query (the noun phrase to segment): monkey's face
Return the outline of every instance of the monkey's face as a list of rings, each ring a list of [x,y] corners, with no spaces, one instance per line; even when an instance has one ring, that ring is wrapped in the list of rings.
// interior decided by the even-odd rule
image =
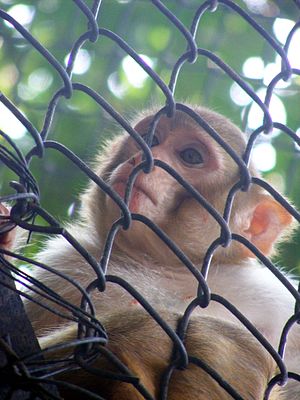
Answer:
[[[164,117],[160,121],[156,129],[151,146],[154,159],[162,161],[167,164],[193,186],[203,192],[207,192],[214,175],[220,167],[220,156],[216,154],[211,144],[195,126],[182,126],[175,123],[173,119]],[[172,216],[179,207],[181,202],[189,195],[180,183],[160,166],[155,166],[150,173],[145,173],[141,169],[136,178],[129,199],[128,205],[131,212],[143,214],[156,222],[165,221],[166,217]],[[110,186],[124,199],[128,179],[134,168],[142,162],[143,154],[133,140],[129,137],[124,146],[130,150],[130,155],[126,161],[120,163],[111,173],[109,181]],[[143,137],[148,133],[150,118],[146,118],[137,124],[135,128]]]
[[[210,137],[208,133],[188,117],[178,111],[173,118],[162,117],[157,125],[151,146],[154,159],[160,160],[167,164],[173,169],[187,182],[191,185],[214,207],[222,214],[229,187],[238,180],[238,169],[236,164],[226,152]],[[136,177],[129,199],[128,205],[131,212],[142,214],[160,226],[175,242],[189,253],[191,248],[191,241],[195,243],[193,247],[202,249],[219,235],[220,228],[218,224],[210,214],[179,182],[160,166],[155,166],[151,172],[147,174],[141,170]],[[124,198],[129,176],[135,167],[142,162],[142,152],[132,138],[127,138],[123,143],[124,148],[123,154],[130,155],[127,160],[123,161],[122,151],[118,156],[122,161],[110,172],[109,182],[111,186],[120,196]],[[136,246],[151,247],[150,241],[156,248],[158,240],[148,227],[136,221],[128,232],[124,233],[127,241],[131,241]],[[216,121],[210,116],[215,113],[210,112],[207,116],[211,119],[210,123],[215,129],[220,128],[222,122],[226,125],[225,136],[231,132],[236,137],[233,141],[235,149],[241,155],[245,147],[245,142],[240,131],[224,118]],[[120,210],[108,196],[106,202],[106,218],[112,222],[120,216]],[[143,136],[148,133],[151,117],[147,117],[138,123],[134,128]],[[233,126],[235,131],[230,130]]]

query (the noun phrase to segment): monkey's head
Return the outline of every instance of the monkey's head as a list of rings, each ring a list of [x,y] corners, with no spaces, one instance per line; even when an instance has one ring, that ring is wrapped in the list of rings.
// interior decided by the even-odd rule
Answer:
[[[170,166],[222,215],[228,194],[233,185],[240,180],[240,171],[238,165],[216,140],[189,115],[181,111],[177,111],[173,117],[162,116],[157,124],[151,147],[154,159],[161,160]],[[160,166],[156,165],[149,174],[141,170],[138,174],[132,190],[128,205],[131,212],[144,215],[159,226],[193,261],[199,262],[212,242],[220,236],[220,225],[205,207],[174,178]],[[249,191],[236,193],[230,217],[230,228],[232,232],[242,235],[248,239],[264,253],[268,254],[273,249],[273,244],[286,226],[290,224],[292,219],[283,207],[256,185],[252,184]],[[143,159],[143,153],[134,140],[127,135],[122,135],[113,140],[98,160],[98,173],[123,199],[130,173]],[[174,257],[167,247],[149,227],[138,221],[134,221],[128,231],[120,230],[117,235],[115,245],[135,257],[140,258],[147,254],[159,261],[174,263]],[[93,194],[85,197],[91,220],[95,221],[100,236],[106,235],[113,222],[120,217],[120,211],[112,199],[94,185],[90,190]],[[234,151],[241,158],[246,148],[245,135],[225,117],[202,107],[190,107],[209,124]],[[220,247],[216,252],[215,257],[230,262],[254,255],[243,245],[233,241],[227,249]],[[155,111],[151,112],[133,125],[136,131],[143,136],[147,135]],[[252,176],[259,176],[254,166],[250,165],[249,169]]]

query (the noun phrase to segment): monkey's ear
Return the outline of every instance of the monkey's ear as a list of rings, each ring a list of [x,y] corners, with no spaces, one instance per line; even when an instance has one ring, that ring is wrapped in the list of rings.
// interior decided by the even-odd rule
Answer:
[[[260,250],[263,254],[267,255],[271,253],[274,244],[286,228],[292,223],[293,219],[286,209],[282,206],[269,195],[263,195],[261,199],[254,209],[250,222],[250,226],[244,232],[246,238]],[[244,248],[248,257],[256,257],[253,253],[245,247]]]

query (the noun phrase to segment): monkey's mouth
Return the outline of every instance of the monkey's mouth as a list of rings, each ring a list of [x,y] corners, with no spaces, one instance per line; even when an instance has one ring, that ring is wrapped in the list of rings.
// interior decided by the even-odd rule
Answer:
[[[152,205],[157,205],[157,203],[150,192],[144,186],[140,181],[141,180],[136,180],[132,188],[131,195],[130,193],[129,200],[129,207],[132,212],[133,210],[137,208],[141,200],[141,195],[146,197],[154,204]],[[111,183],[111,188],[118,193],[120,197],[124,199],[127,185],[127,180],[123,178],[120,178],[115,180],[115,181]]]

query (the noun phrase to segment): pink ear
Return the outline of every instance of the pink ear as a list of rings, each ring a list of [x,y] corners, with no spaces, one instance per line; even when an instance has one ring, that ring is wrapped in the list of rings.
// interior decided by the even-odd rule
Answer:
[[[270,196],[265,195],[255,208],[251,219],[250,226],[244,233],[246,237],[253,244],[264,254],[267,255],[271,252],[273,245],[286,227],[291,224],[293,219],[283,206],[282,206]],[[254,254],[244,247],[248,257],[255,257]]]

